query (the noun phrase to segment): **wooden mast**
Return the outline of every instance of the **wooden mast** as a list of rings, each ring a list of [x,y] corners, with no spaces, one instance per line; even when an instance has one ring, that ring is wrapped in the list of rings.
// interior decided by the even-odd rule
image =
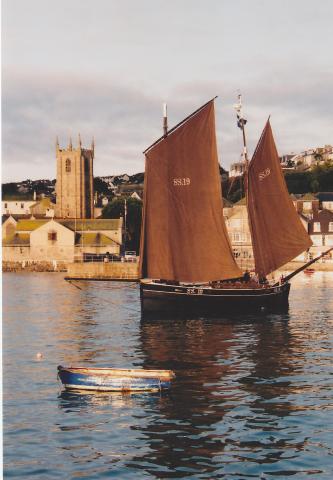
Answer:
[[[242,106],[242,97],[240,93],[238,96],[238,103],[234,105],[234,107],[237,113],[237,123],[238,127],[242,130],[243,144],[243,153],[245,164],[245,168],[244,177],[245,181],[244,183],[245,189],[245,193],[247,193],[247,174],[249,163],[247,150],[247,146],[245,130],[245,125],[248,121],[243,117]]]
[[[163,133],[166,138],[168,131],[167,113],[167,104],[165,103],[163,103]]]
[[[244,181],[243,182],[244,187],[245,203],[247,209],[248,189],[248,172],[249,162],[248,157],[246,137],[245,130],[245,125],[248,121],[243,117],[242,104],[242,96],[240,92],[238,95],[238,103],[235,104],[234,107],[237,113],[237,126],[241,129],[242,133],[243,145],[243,155],[245,168],[244,170],[243,177]],[[242,185],[240,181],[241,197],[242,195]],[[243,250],[241,245],[241,252],[243,255]],[[242,258],[241,260],[241,266],[242,264]],[[244,225],[242,221],[243,227]],[[244,234],[244,228],[243,231]]]
[[[168,131],[167,130],[167,134],[171,134],[173,132],[190,119],[197,114],[200,110],[204,109],[207,105],[217,98],[219,98],[216,96],[210,100],[193,112],[172,128]],[[146,154],[149,150],[155,146],[164,139],[165,139],[165,135],[163,135],[163,136],[159,138],[153,143],[143,151],[143,154]]]

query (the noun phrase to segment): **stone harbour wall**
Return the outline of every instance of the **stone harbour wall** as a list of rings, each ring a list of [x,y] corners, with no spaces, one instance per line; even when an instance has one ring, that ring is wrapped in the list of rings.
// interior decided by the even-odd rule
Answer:
[[[317,261],[309,266],[308,268],[313,269],[317,271],[333,271],[333,262],[331,261],[321,262],[323,261]],[[293,271],[299,268],[304,265],[304,262],[299,262],[293,261],[286,264],[278,269],[280,271]]]
[[[67,262],[59,261],[53,261],[49,262],[45,261],[29,261],[2,261],[2,271],[5,272],[67,272]]]
[[[70,263],[68,266],[66,278],[69,279],[77,279],[116,280],[129,280],[134,281],[139,279],[139,264],[136,262],[112,262],[106,263],[102,262],[90,263]]]

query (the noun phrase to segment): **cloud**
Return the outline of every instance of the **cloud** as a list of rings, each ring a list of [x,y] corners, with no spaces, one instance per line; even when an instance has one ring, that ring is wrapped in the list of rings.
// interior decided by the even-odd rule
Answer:
[[[70,135],[76,144],[79,132],[84,145],[89,146],[94,135],[96,150],[95,173],[100,175],[127,171],[131,172],[143,170],[142,150],[159,134],[158,125],[154,127],[153,123],[160,113],[159,101],[142,93],[139,89],[124,87],[109,80],[101,81],[71,77],[62,78],[40,77],[36,78],[15,76],[4,80],[3,95],[3,166],[4,180],[8,179],[19,180],[27,177],[34,178],[55,176],[55,140],[58,135],[61,146],[67,146]]]
[[[168,97],[169,126],[174,125],[213,96],[219,95],[216,105],[218,142],[220,160],[225,167],[238,160],[242,148],[240,132],[237,128],[233,104],[236,100],[238,85],[228,76],[212,81],[184,82],[169,90],[163,98],[158,91],[151,92],[143,85],[131,86],[108,77],[103,78],[50,75],[23,75],[16,72],[5,72],[3,83],[3,181],[18,181],[27,178],[55,178],[55,139],[58,135],[61,146],[65,146],[72,135],[74,145],[80,132],[84,146],[89,146],[93,135],[96,143],[96,154],[94,168],[96,175],[106,175],[126,172],[130,174],[142,171],[144,167],[142,151],[161,135],[161,103]],[[296,72],[289,66],[276,65],[273,71],[249,74],[241,87],[245,102],[244,111],[248,120],[247,133],[250,153],[254,149],[268,115],[270,114],[279,153],[296,152],[311,146],[318,146],[332,142],[331,122],[333,74],[328,71],[312,71],[310,67]]]

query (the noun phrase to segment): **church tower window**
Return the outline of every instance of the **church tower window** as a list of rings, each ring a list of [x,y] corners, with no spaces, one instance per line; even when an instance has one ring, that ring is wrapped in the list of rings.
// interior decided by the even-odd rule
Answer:
[[[70,159],[66,159],[65,168],[67,173],[71,172],[71,161]]]

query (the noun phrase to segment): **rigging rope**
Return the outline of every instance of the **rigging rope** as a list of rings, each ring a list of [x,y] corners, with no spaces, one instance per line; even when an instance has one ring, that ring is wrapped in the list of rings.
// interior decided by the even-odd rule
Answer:
[[[113,301],[109,299],[101,298],[97,299],[100,301],[102,300],[106,303],[117,306],[119,306],[120,304],[124,307],[129,310],[136,311],[137,313],[137,309],[126,304],[118,302]],[[137,286],[137,282],[131,284],[127,284],[120,286],[113,287],[112,290],[120,290],[126,288],[133,288]],[[66,282],[78,289],[83,291],[83,289],[79,286],[75,284],[74,284],[72,280],[66,280]]]

